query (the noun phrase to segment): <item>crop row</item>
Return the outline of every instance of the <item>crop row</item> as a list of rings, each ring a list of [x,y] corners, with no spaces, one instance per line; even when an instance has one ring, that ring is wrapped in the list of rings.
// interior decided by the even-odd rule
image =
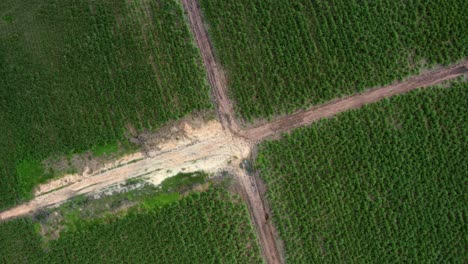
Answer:
[[[212,189],[204,193],[191,195],[175,203],[154,211],[143,213],[134,213],[108,223],[94,223],[85,224],[77,231],[63,232],[58,240],[51,241],[46,250],[41,247],[41,239],[34,229],[31,221],[23,219],[0,224],[0,262],[5,263],[158,263],[261,263],[260,251],[250,222],[245,204],[222,189]]]
[[[216,52],[227,72],[230,91],[237,104],[237,112],[247,121],[287,113],[345,95],[350,95],[368,88],[389,83],[437,64],[447,64],[468,57],[468,22],[465,18],[468,11],[468,5],[459,0],[349,0],[327,1],[307,0],[291,1],[287,0],[263,1],[235,0],[200,0]]]
[[[416,91],[339,115],[333,119],[325,120],[309,127],[296,130],[282,140],[265,142],[260,147],[257,165],[268,186],[267,196],[272,207],[274,221],[284,242],[288,263],[404,263],[416,262],[435,263],[463,263],[465,258],[466,210],[465,200],[468,157],[468,149],[466,144],[468,83],[459,83],[450,88],[432,88],[422,91]]]
[[[98,1],[47,0],[30,2],[9,1],[2,3],[0,13],[7,14],[9,19],[0,21],[0,118],[3,127],[0,136],[0,159],[7,165],[0,170],[1,188],[0,208],[25,196],[31,189],[19,190],[22,180],[15,172],[15,166],[24,161],[39,161],[51,155],[84,151],[94,146],[125,141],[124,131],[129,124],[137,129],[156,129],[168,121],[182,117],[192,112],[211,108],[209,89],[205,80],[200,58],[183,17],[183,12],[177,1]],[[22,185],[33,186],[38,181]]]

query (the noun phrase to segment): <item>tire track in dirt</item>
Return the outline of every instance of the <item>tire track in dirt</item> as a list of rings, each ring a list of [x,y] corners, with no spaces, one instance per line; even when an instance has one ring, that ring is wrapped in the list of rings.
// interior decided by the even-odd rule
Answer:
[[[363,93],[329,102],[321,105],[315,106],[307,110],[297,112],[277,119],[271,122],[252,128],[242,131],[241,134],[246,138],[254,142],[258,142],[273,135],[289,131],[295,128],[309,125],[316,121],[333,116],[339,113],[358,108],[366,104],[373,103],[392,96],[405,93],[415,89],[432,86],[440,83],[444,81],[452,79],[468,74],[468,60],[461,63],[441,68],[411,77],[401,82],[363,92]]]
[[[237,192],[247,204],[252,222],[257,231],[257,236],[261,246],[263,255],[266,263],[285,263],[280,249],[280,240],[277,236],[276,228],[274,227],[270,217],[270,211],[265,199],[263,198],[266,191],[266,187],[259,177],[258,172],[251,175],[244,169],[235,168],[235,169],[231,171],[235,176],[242,189],[237,191]]]
[[[229,99],[227,91],[227,83],[225,75],[220,66],[216,61],[214,55],[213,48],[209,39],[207,31],[203,23],[201,12],[198,2],[194,0],[182,0],[183,6],[186,12],[191,30],[195,38],[196,42],[201,54],[207,75],[208,80],[212,88],[211,90],[216,106],[219,119],[224,128],[231,130],[235,134],[239,133],[240,129],[236,122],[233,105]]]
[[[136,158],[121,166],[116,163],[114,167],[108,167],[106,171],[87,176],[77,175],[70,177],[70,182],[63,182],[62,179],[53,180],[45,185],[52,186],[52,189],[45,187],[40,189],[44,191],[30,201],[0,212],[0,221],[6,220],[33,213],[40,209],[60,204],[75,196],[82,195],[96,194],[110,187],[125,183],[128,179],[139,178],[155,185],[159,184],[165,179],[176,175],[181,172],[189,172],[204,171],[210,173],[217,173],[221,170],[235,164],[239,164],[242,160],[249,157],[251,148],[250,143],[238,137],[234,137],[229,131],[223,128],[218,121],[210,121],[199,128],[189,128],[182,139],[164,141],[156,148],[149,151],[146,157],[142,154],[136,155]]]
[[[207,31],[203,23],[201,11],[197,0],[182,0],[182,3],[188,17],[190,27],[202,56],[203,61],[211,87],[212,92],[217,109],[217,113],[220,121],[224,128],[228,129],[235,135],[242,136],[242,132],[236,122],[234,109],[232,104],[228,97],[226,77],[214,57],[213,48],[209,39]],[[282,263],[280,254],[275,244],[275,240],[272,234],[276,231],[270,222],[264,221],[267,209],[266,209],[255,183],[254,185],[248,175],[238,170],[234,170],[234,174],[241,185],[248,201],[250,216],[251,220],[255,227],[264,259],[269,263]]]
[[[342,112],[398,94],[404,93],[420,87],[424,87],[439,83],[445,80],[455,78],[467,72],[467,66],[466,62],[434,71],[410,78],[403,82],[370,91],[315,107],[280,118],[269,123],[245,130],[241,130],[236,121],[234,109],[232,104],[228,97],[226,77],[215,59],[212,45],[208,37],[207,31],[203,21],[201,11],[197,0],[182,0],[182,4],[188,18],[191,29],[201,54],[216,106],[219,119],[224,128],[230,130],[234,135],[242,137],[255,144],[272,135],[288,131],[295,128],[308,125],[320,119],[332,116]],[[255,227],[264,259],[269,263],[285,263],[278,247],[279,242],[275,237],[276,231],[268,216],[269,209],[265,203],[263,193],[258,187],[258,176],[250,176],[243,170],[235,169],[231,170],[241,186],[241,193],[248,205],[251,220]]]
[[[229,170],[233,172],[241,186],[241,195],[246,199],[249,209],[251,220],[255,227],[264,258],[269,263],[284,263],[275,235],[276,231],[269,218],[269,210],[264,198],[264,186],[259,182],[258,175],[250,175],[240,168],[228,166],[229,160],[246,158],[247,154],[252,147],[251,143],[257,143],[271,136],[296,128],[309,125],[318,120],[324,118],[396,95],[408,92],[414,89],[430,86],[464,75],[468,73],[468,61],[431,71],[409,78],[402,82],[364,92],[360,94],[340,99],[283,117],[259,126],[242,130],[236,121],[234,108],[228,97],[226,78],[220,66],[215,59],[213,49],[209,40],[207,31],[203,23],[202,16],[197,0],[181,0],[187,15],[191,29],[201,53],[208,80],[212,88],[212,94],[223,132],[216,130],[216,134],[211,131],[205,137],[198,138],[196,142],[179,143],[165,151],[157,151],[150,157],[105,173],[98,174],[86,179],[82,179],[68,186],[37,197],[29,202],[0,213],[0,220],[8,219],[29,213],[36,210],[62,202],[76,195],[95,192],[97,190],[139,175],[148,169],[155,169],[154,179],[158,182],[171,175],[155,174],[158,170],[164,171],[167,169],[189,167],[195,161],[204,161],[203,166],[193,165],[193,170],[199,169],[218,170]]]

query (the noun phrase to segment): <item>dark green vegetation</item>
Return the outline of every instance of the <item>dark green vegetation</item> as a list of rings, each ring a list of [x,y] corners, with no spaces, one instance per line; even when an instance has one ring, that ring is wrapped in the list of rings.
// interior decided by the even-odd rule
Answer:
[[[297,130],[280,141],[269,141],[261,145],[257,165],[269,188],[267,195],[272,205],[273,219],[285,244],[287,258],[290,263],[464,263],[468,257],[466,250],[467,240],[466,180],[468,176],[468,147],[466,143],[468,132],[468,83],[459,83],[450,88],[431,88],[421,91],[416,91],[342,114],[330,120],[324,120],[310,127]]]
[[[0,224],[0,262],[5,263],[185,263],[261,263],[260,251],[250,223],[246,207],[239,198],[231,195],[222,189],[218,188],[213,188],[206,192],[193,194],[179,201],[156,210],[130,214],[123,218],[115,219],[106,223],[88,223],[81,227],[77,231],[63,232],[58,240],[51,241],[45,249],[41,248],[41,237],[36,233],[33,223],[29,220],[20,219]]]
[[[33,0],[29,1],[1,0],[0,5],[0,161],[0,208],[10,205],[28,196],[32,187],[44,179],[21,176],[22,162],[36,163],[49,156],[80,152],[91,149],[97,156],[116,151],[118,144],[126,144],[125,133],[146,128],[156,129],[169,120],[180,118],[192,112],[212,108],[209,98],[209,89],[205,81],[200,59],[184,19],[181,6],[175,1],[79,0]]]
[[[181,173],[173,177],[166,179],[158,186],[146,183],[142,178],[130,179],[116,188],[111,188],[102,194],[95,196],[77,196],[57,208],[43,209],[35,213],[32,217],[34,220],[42,225],[42,233],[46,241],[57,237],[57,230],[76,231],[86,222],[92,221],[104,223],[117,218],[123,217],[130,213],[155,210],[180,200],[191,193],[204,191],[208,189],[212,184],[206,173],[200,172],[193,173]]]
[[[195,184],[200,184],[204,182],[208,175],[206,173],[202,172],[196,172],[192,173],[180,173],[175,176],[166,179],[161,183],[160,187],[162,191],[167,192],[179,191],[183,190],[186,186],[192,186]]]
[[[340,0],[336,1],[300,0],[296,1],[284,0],[200,0],[201,4],[217,54],[227,71],[230,91],[238,106],[237,110],[244,119],[250,120],[289,112],[338,97],[355,93],[374,86],[387,84],[435,64],[447,64],[468,57],[468,6],[464,1],[454,0],[363,0]]]

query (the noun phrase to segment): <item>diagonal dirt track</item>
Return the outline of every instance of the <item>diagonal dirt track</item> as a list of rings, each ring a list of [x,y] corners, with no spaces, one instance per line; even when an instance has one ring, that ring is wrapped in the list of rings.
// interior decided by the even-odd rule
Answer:
[[[358,108],[365,104],[372,103],[391,96],[407,92],[417,88],[430,86],[446,80],[455,78],[468,72],[468,64],[465,60],[463,63],[443,68],[410,78],[403,82],[380,88],[328,103],[289,115],[257,127],[241,130],[236,122],[233,106],[228,97],[226,79],[220,67],[216,62],[212,46],[203,22],[201,11],[197,0],[181,0],[187,14],[190,26],[198,47],[201,53],[217,108],[218,117],[224,128],[229,129],[235,135],[240,136],[254,143],[258,142],[272,135],[310,124],[322,118],[329,117],[348,110]],[[248,203],[251,220],[255,227],[264,258],[267,263],[284,263],[273,234],[277,232],[265,213],[269,212],[261,193],[258,188],[258,176],[250,176],[242,170],[234,169],[234,173],[242,188],[242,192]]]
[[[358,108],[366,104],[372,103],[399,94],[405,93],[418,88],[426,87],[440,83],[446,80],[452,79],[468,73],[468,61],[462,63],[442,68],[412,77],[402,82],[379,88],[367,91],[363,93],[323,104],[323,105],[316,106],[304,111],[300,111],[257,127],[251,128],[242,132],[243,136],[255,142],[259,141],[274,134],[285,132],[295,128],[308,125],[320,119],[330,117],[342,112]]]
[[[214,173],[233,164],[238,164],[250,155],[250,144],[241,138],[235,137],[227,130],[222,128],[221,124],[216,121],[211,121],[198,128],[189,128],[182,139],[172,140],[161,143],[157,148],[150,151],[146,157],[139,153],[132,155],[133,159],[129,159],[123,164],[117,162],[104,171],[84,177],[83,175],[69,175],[72,181],[64,183],[60,179],[51,181],[46,185],[55,187],[49,188],[38,187],[43,191],[37,194],[35,198],[28,202],[4,211],[0,212],[0,220],[6,220],[28,214],[42,208],[59,204],[77,195],[94,194],[111,187],[124,183],[129,179],[139,178],[156,185],[160,184],[164,179],[174,176],[180,172],[186,172],[205,171],[209,173]]]
[[[242,187],[244,195],[248,201],[251,219],[255,226],[265,260],[269,263],[282,263],[283,261],[275,240],[275,230],[267,215],[269,211],[255,175],[249,175],[237,166],[241,160],[247,158],[253,143],[257,143],[272,135],[310,124],[322,118],[326,118],[348,110],[358,108],[366,104],[376,102],[382,99],[407,92],[417,88],[430,86],[468,73],[468,61],[431,71],[408,79],[402,82],[371,90],[358,95],[340,99],[283,117],[268,123],[255,127],[242,130],[236,122],[234,108],[228,97],[226,79],[220,66],[216,61],[202,18],[201,11],[196,0],[181,0],[187,16],[198,47],[199,47],[212,91],[213,98],[216,104],[218,116],[220,123],[214,124],[216,128],[201,136],[195,137],[184,143],[173,143],[176,145],[163,151],[155,151],[152,156],[143,159],[88,178],[81,178],[76,182],[37,197],[32,201],[0,213],[0,220],[20,216],[51,205],[62,202],[76,195],[87,193],[91,193],[145,173],[150,172],[155,182],[159,182],[166,177],[172,176],[162,173],[174,170],[200,170],[215,171],[225,169],[233,171]],[[233,165],[228,165],[234,160]]]

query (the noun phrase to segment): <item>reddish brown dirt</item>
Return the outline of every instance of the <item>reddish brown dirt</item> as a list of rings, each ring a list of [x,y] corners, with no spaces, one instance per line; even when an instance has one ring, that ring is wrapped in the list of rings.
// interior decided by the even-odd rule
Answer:
[[[236,168],[233,172],[239,184],[240,190],[236,189],[236,191],[243,199],[247,203],[251,219],[257,231],[257,235],[262,249],[262,252],[267,263],[284,263],[283,255],[280,253],[281,243],[270,217],[271,214],[269,208],[266,203],[267,201],[263,198],[266,191],[265,187],[258,175],[250,175],[244,170]]]
[[[373,103],[392,96],[405,93],[418,88],[426,87],[440,83],[447,80],[453,79],[468,73],[468,60],[464,62],[454,65],[423,73],[423,74],[409,78],[401,82],[387,86],[370,90],[360,94],[333,101],[322,105],[316,106],[304,111],[300,111],[259,126],[242,131],[241,135],[252,141],[257,142],[273,135],[291,130],[298,127],[306,126],[320,119],[330,117],[342,112],[358,108],[366,104]]]
[[[216,104],[219,119],[224,128],[230,129],[234,134],[238,134],[240,130],[236,122],[234,108],[233,110],[233,105],[229,99],[227,91],[227,83],[226,78],[220,66],[215,59],[212,45],[208,38],[208,34],[203,22],[200,8],[196,0],[182,0],[183,5],[189,20],[191,29],[202,56],[203,61],[207,74],[207,76],[212,88],[212,95]]]
[[[403,82],[377,89],[358,95],[342,99],[277,119],[272,122],[256,127],[245,130],[241,130],[236,121],[234,109],[232,104],[228,97],[226,78],[220,66],[215,59],[213,49],[203,22],[201,11],[197,0],[181,0],[187,14],[191,29],[201,53],[203,61],[212,90],[213,98],[216,104],[218,117],[224,128],[229,130],[235,135],[240,136],[252,142],[258,142],[268,137],[302,126],[308,125],[319,119],[329,117],[344,111],[357,108],[365,104],[371,103],[398,94],[404,93],[417,88],[429,86],[450,79],[457,77],[467,72],[467,63],[444,68],[411,78]],[[263,197],[263,192],[258,188],[259,180],[257,176],[250,176],[244,170],[234,169],[233,172],[239,183],[241,189],[240,193],[246,201],[248,205],[251,219],[255,226],[264,258],[267,263],[285,263],[278,247],[280,243],[276,236],[276,231],[269,218],[269,209]]]
[[[212,93],[217,109],[219,119],[224,128],[228,129],[235,135],[240,135],[241,131],[236,122],[233,106],[227,95],[227,85],[226,78],[220,66],[215,60],[213,49],[203,22],[200,8],[196,0],[183,0],[182,2],[190,23],[191,29],[201,53],[207,76],[212,88]],[[246,195],[249,207],[250,215],[252,221],[255,225],[263,255],[267,263],[282,263],[280,254],[275,244],[275,240],[273,235],[275,231],[272,224],[268,221],[265,221],[265,215],[268,210],[265,206],[259,193],[255,185],[247,175],[241,171],[236,170],[235,174],[241,184],[243,191]]]
[[[197,44],[201,52],[208,79],[211,85],[213,98],[216,104],[219,119],[226,135],[222,137],[214,135],[212,140],[218,144],[205,140],[201,140],[195,146],[179,147],[172,151],[167,150],[156,153],[154,157],[150,157],[140,162],[151,165],[157,161],[161,161],[160,155],[165,155],[171,159],[164,161],[164,166],[175,167],[169,161],[179,161],[172,156],[177,155],[184,157],[197,154],[199,160],[211,157],[214,151],[230,145],[225,142],[234,141],[233,147],[241,145],[247,145],[298,127],[309,125],[322,118],[326,118],[348,110],[358,108],[365,104],[372,103],[391,96],[408,92],[414,89],[434,85],[460,76],[468,73],[468,61],[428,72],[408,79],[402,82],[368,91],[361,94],[337,100],[286,116],[265,124],[256,127],[243,130],[237,125],[233,106],[227,95],[227,82],[220,65],[216,62],[197,0],[181,0],[185,9]],[[263,255],[267,263],[284,263],[279,247],[280,248],[275,229],[270,220],[268,205],[263,197],[264,191],[257,175],[249,175],[243,170],[236,167],[231,168],[240,184],[242,196],[246,199],[252,221],[255,225]],[[123,181],[139,170],[146,167],[134,163],[98,176],[90,180],[85,180],[37,197],[32,201],[7,211],[0,212],[0,220],[16,217],[52,204],[63,201],[75,195],[95,191],[98,187]],[[207,147],[206,154],[199,150]],[[243,154],[238,154],[234,156],[241,159]],[[244,144],[235,141],[240,139]],[[251,142],[245,142],[246,138]]]

